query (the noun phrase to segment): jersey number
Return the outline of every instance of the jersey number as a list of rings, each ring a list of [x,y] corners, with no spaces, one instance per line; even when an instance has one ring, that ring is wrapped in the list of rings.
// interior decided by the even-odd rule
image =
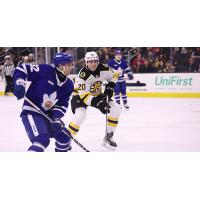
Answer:
[[[39,72],[39,68],[38,65],[31,65],[30,68],[31,72],[35,71],[38,72]]]
[[[85,84],[78,84],[79,91],[80,90],[85,90],[86,86],[85,88]]]

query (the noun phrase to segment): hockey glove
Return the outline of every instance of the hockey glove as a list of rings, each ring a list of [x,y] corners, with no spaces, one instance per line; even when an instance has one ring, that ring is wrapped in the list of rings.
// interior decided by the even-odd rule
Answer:
[[[110,107],[108,103],[106,101],[106,96],[103,94],[99,95],[98,96],[93,98],[91,102],[91,105],[96,108],[100,110],[103,114],[109,113],[110,112],[109,108],[110,110]]]
[[[114,92],[115,84],[114,82],[109,82],[106,86],[104,93],[107,97],[108,96],[109,101],[112,97]]]
[[[13,93],[17,98],[18,100],[24,97],[25,93],[26,82],[22,79],[17,79],[14,83],[14,88]]]
[[[128,74],[127,75],[130,80],[134,79],[133,78],[133,73],[132,72],[128,72]]]
[[[53,121],[55,122],[52,122],[51,127],[54,132],[62,132],[62,130],[65,126],[64,122],[60,119],[58,118]]]

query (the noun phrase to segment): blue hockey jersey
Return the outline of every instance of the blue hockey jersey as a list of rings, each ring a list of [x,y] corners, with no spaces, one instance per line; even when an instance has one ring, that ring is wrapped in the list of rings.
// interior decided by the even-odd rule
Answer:
[[[114,60],[116,59],[111,59],[108,63],[109,66],[113,68],[119,72],[119,75],[118,82],[122,82],[125,81],[124,77],[124,73],[126,73],[130,72],[128,65],[128,64],[125,59],[121,59],[120,61]]]
[[[62,118],[67,110],[68,104],[69,99],[74,89],[73,83],[68,77],[63,83],[59,80],[54,67],[50,65],[45,64],[39,65],[26,65],[25,64],[18,66],[15,70],[13,78],[14,78],[14,81],[21,79],[31,81],[31,83],[25,95],[29,99],[46,114],[53,118]],[[21,114],[39,114],[39,112],[26,101],[24,101],[22,110]]]

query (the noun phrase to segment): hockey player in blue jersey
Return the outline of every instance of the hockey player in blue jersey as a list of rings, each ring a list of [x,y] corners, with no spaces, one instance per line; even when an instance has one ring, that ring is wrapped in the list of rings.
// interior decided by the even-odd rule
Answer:
[[[122,99],[125,109],[127,109],[128,111],[129,107],[127,101],[126,87],[126,83],[124,75],[124,73],[127,73],[128,78],[131,80],[133,79],[133,75],[131,71],[129,69],[128,64],[125,59],[122,58],[122,54],[120,50],[115,50],[115,58],[109,61],[108,64],[109,66],[113,68],[119,72],[119,77],[115,87],[115,100],[119,105],[120,103],[120,92],[121,94]]]
[[[66,112],[68,106],[68,102],[71,95],[73,91],[73,82],[67,77],[70,73],[73,68],[73,58],[69,54],[63,53],[57,53],[53,59],[54,66],[46,64],[36,65],[26,65],[24,64],[17,67],[14,73],[14,94],[18,100],[26,96],[24,100],[22,111],[20,115],[26,131],[29,138],[32,144],[27,151],[42,152],[46,149],[50,142],[50,138],[55,138],[55,152],[68,152],[71,148],[70,142],[70,137],[66,134],[62,132],[63,129],[70,134],[68,130],[64,127],[64,123],[60,120]],[[49,121],[36,109],[26,101],[26,98],[32,102],[44,113],[54,121],[53,124]],[[32,81],[27,91],[25,93],[26,81]]]

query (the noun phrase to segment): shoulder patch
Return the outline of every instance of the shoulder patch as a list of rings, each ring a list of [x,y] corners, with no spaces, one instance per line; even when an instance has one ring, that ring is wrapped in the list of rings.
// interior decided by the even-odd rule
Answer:
[[[108,71],[109,70],[109,66],[106,64],[99,64],[99,67],[100,71]]]
[[[103,64],[104,67],[107,68],[109,67],[108,64]]]
[[[88,80],[87,79],[91,74],[93,72],[88,71],[85,67],[81,69],[79,73],[78,77],[84,80]]]
[[[79,76],[81,77],[79,78],[83,78],[87,75],[86,74],[85,72],[81,72]]]

